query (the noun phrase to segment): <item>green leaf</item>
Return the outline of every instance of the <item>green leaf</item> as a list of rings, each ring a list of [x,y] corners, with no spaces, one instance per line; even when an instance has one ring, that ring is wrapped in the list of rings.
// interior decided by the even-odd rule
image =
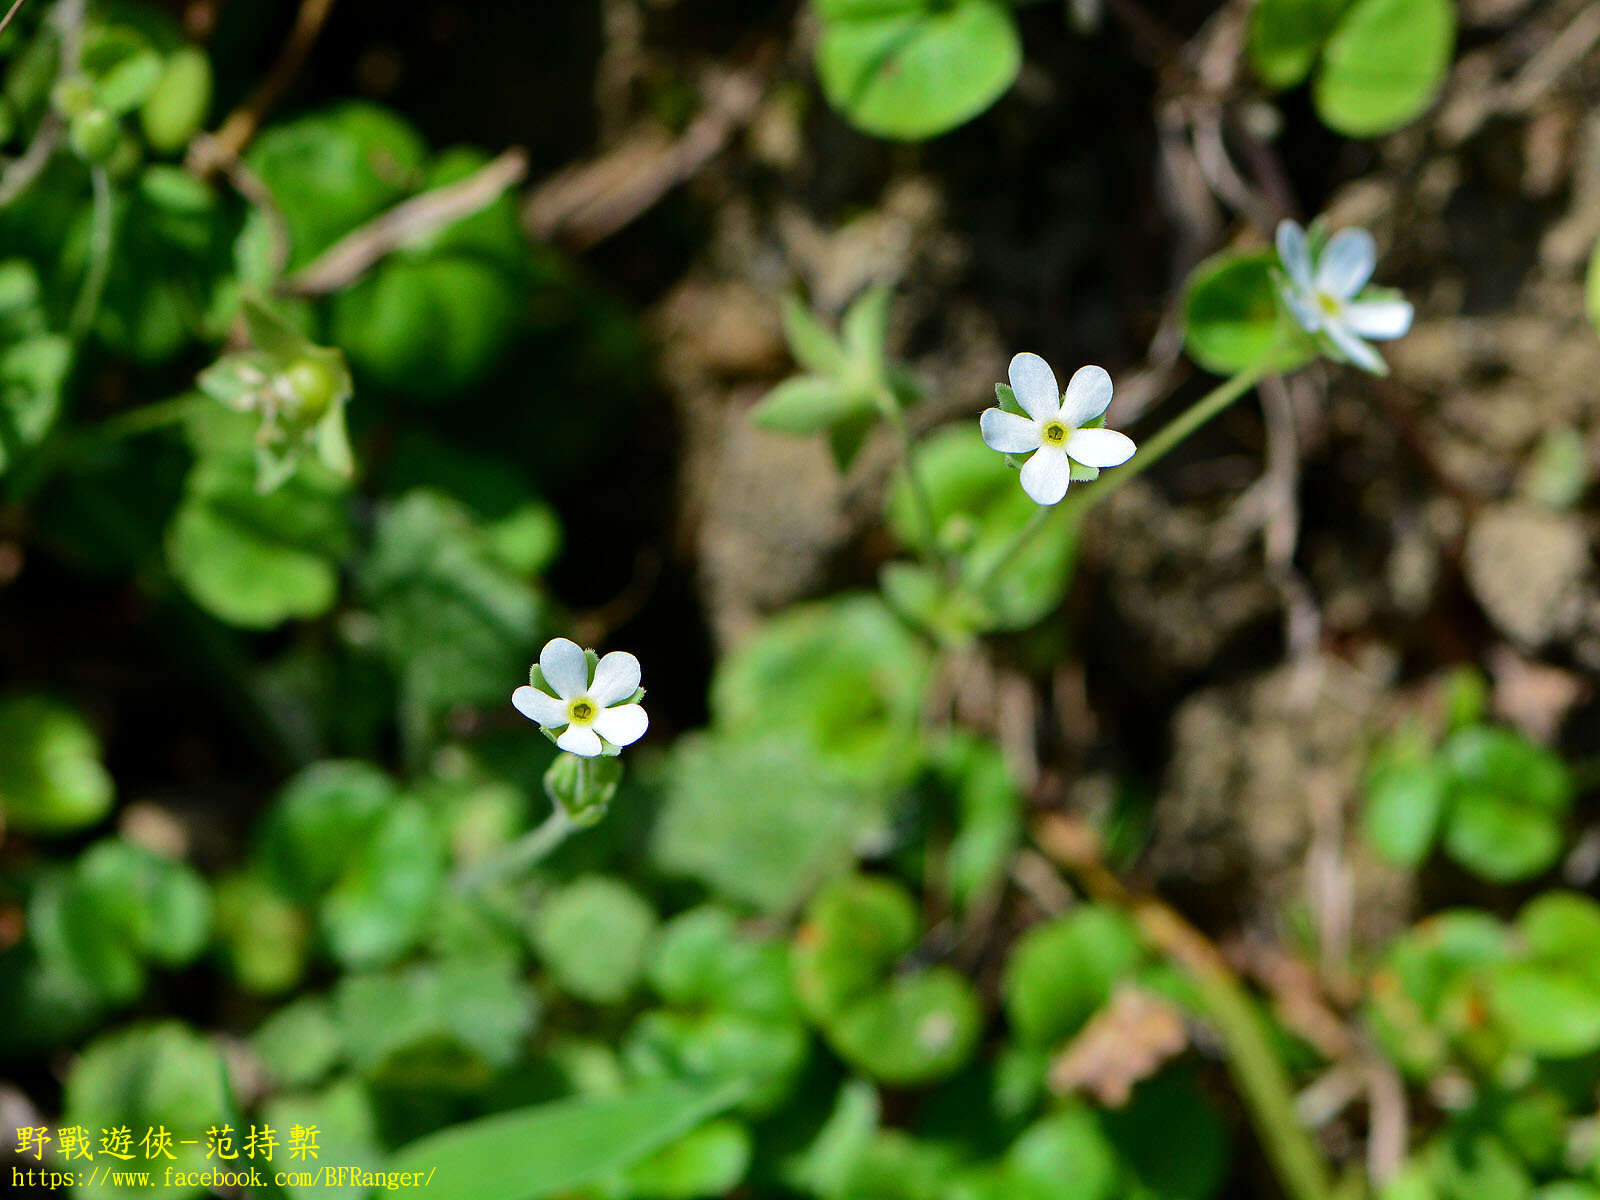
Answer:
[[[1489,974],[1488,1000],[1492,1013],[1508,1033],[1517,1048],[1537,1056],[1562,1059],[1580,1057],[1600,1048],[1600,989],[1575,972],[1560,968],[1520,962],[1497,965]]]
[[[1015,945],[1003,977],[1002,994],[1008,1019],[1019,1037],[1040,1045],[1052,1045],[1075,1033],[1108,998],[1117,982],[1130,974],[1145,958],[1138,932],[1121,912],[1096,905],[1086,905],[1029,930]]]
[[[547,896],[533,915],[532,938],[538,953],[561,987],[571,995],[596,1004],[616,1004],[627,998],[642,973],[646,949],[657,922],[653,911],[643,898],[619,879],[590,874]]]
[[[221,1055],[205,1040],[176,1021],[135,1026],[97,1039],[75,1060],[67,1079],[62,1124],[84,1125],[98,1139],[99,1130],[127,1126],[133,1131],[133,1152],[138,1156],[141,1136],[146,1129],[163,1126],[173,1133],[173,1161],[159,1160],[179,1173],[199,1172],[210,1164],[204,1155],[204,1131],[231,1119],[227,1079]],[[99,1173],[102,1183],[77,1189],[96,1200],[151,1195],[185,1197],[202,1193],[202,1187],[161,1186],[162,1171],[152,1171],[154,1187],[112,1186],[110,1172]],[[179,1138],[194,1138],[194,1145],[179,1144]]]
[[[1351,137],[1372,137],[1395,130],[1415,119],[1431,104],[1447,76],[1454,47],[1456,17],[1452,0],[1353,0],[1326,45],[1312,92],[1319,115],[1330,128]]]
[[[799,297],[786,294],[781,303],[784,331],[791,353],[798,364],[810,374],[838,379],[843,375],[847,362],[844,350],[838,338],[819,320]]]
[[[300,980],[305,968],[310,940],[310,920],[305,912],[285,898],[283,894],[253,873],[228,876],[217,883],[215,897],[217,942],[234,978],[246,989],[267,995],[288,991]]]
[[[1140,1085],[1127,1107],[1104,1112],[1102,1123],[1131,1177],[1125,1195],[1143,1200],[1208,1200],[1217,1195],[1227,1175],[1230,1144],[1227,1126],[1187,1070],[1170,1070]],[[1182,1137],[1173,1137],[1174,1130],[1184,1131]]]
[[[1060,1192],[1062,1181],[1071,1180],[1073,1200],[1112,1200],[1120,1195],[1123,1179],[1116,1149],[1107,1138],[1091,1110],[1082,1101],[1070,1100],[1061,1108],[1029,1127],[1008,1150],[1002,1164],[1006,1185],[1004,1194],[1028,1200],[1044,1200]]]
[[[361,843],[341,847],[344,862],[340,878],[321,900],[320,924],[331,953],[341,964],[352,968],[391,962],[415,945],[436,905],[445,872],[445,845],[429,815],[415,801],[404,801],[389,808]]]
[[[129,113],[144,103],[155,91],[162,75],[162,60],[153,50],[145,49],[131,54],[111,67],[100,76],[95,87],[96,99],[101,107],[117,115]]]
[[[1454,860],[1488,879],[1503,883],[1530,877],[1548,869],[1559,855],[1562,842],[1562,822],[1573,800],[1573,783],[1560,759],[1509,730],[1474,725],[1453,734],[1441,753],[1448,772],[1452,799],[1444,846]]]
[[[1367,802],[1363,824],[1368,838],[1383,857],[1398,865],[1416,867],[1428,856],[1436,837],[1444,810],[1447,778],[1433,761],[1431,751],[1425,740],[1418,745],[1398,738],[1377,757],[1366,782]]]
[[[696,1200],[701,1197],[726,1195],[736,1189],[745,1176],[752,1158],[752,1140],[749,1130],[738,1122],[724,1118],[707,1123],[629,1167],[625,1174],[625,1184],[635,1197],[647,1197],[651,1200]]]
[[[813,898],[797,933],[793,956],[796,994],[814,1020],[827,1022],[886,979],[895,962],[908,952],[915,943],[918,925],[915,903],[908,891],[895,880],[873,876],[855,875],[835,880]]]
[[[332,1070],[342,1056],[343,1042],[332,1008],[323,997],[304,996],[278,1011],[259,1026],[251,1036],[251,1045],[276,1084],[289,1087],[304,1087],[316,1084]]]
[[[170,154],[178,152],[203,125],[210,106],[213,89],[213,77],[209,57],[197,47],[185,46],[166,57],[159,80],[140,110],[140,122],[147,142],[157,153]]]
[[[267,630],[291,619],[306,619],[326,613],[338,599],[338,563],[349,550],[351,538],[341,484],[318,470],[301,469],[269,495],[260,490],[251,445],[253,423],[249,416],[210,409],[190,429],[200,455],[185,481],[184,495],[166,534],[167,559],[174,575],[196,602],[223,621],[246,628]]]
[[[779,385],[766,395],[751,412],[751,420],[762,428],[795,435],[808,435],[829,430],[836,424],[874,416],[876,408],[870,395],[850,390],[831,379],[812,376],[798,376]]]
[[[828,877],[848,868],[858,841],[883,826],[884,807],[820,767],[813,755],[792,739],[778,736],[752,741],[695,735],[680,740],[671,750],[660,814],[652,831],[651,852],[658,869],[669,875],[697,878],[721,896],[773,912],[787,908]]]
[[[245,161],[264,180],[288,224],[292,249],[290,269],[303,266],[355,227],[408,196],[420,182],[427,148],[416,131],[398,115],[365,102],[349,102],[325,111],[271,126],[254,140]]]
[[[1014,535],[1039,510],[998,455],[984,444],[975,421],[934,431],[915,450],[915,467],[930,493],[935,535],[944,550],[959,555],[963,580],[974,586],[1009,549]],[[1055,516],[1009,563],[982,598],[949,601],[931,612],[958,629],[970,619],[986,630],[1022,629],[1034,625],[1059,604],[1070,581],[1076,557],[1077,538],[1074,527]],[[922,552],[927,541],[909,485],[902,477],[891,490],[886,513],[890,530],[903,545]],[[932,597],[908,596],[901,580],[900,602],[928,604]],[[980,609],[969,607],[981,599]]]
[[[1307,77],[1326,40],[1333,30],[1348,0],[1261,0],[1251,13],[1249,51],[1256,72],[1271,89],[1283,89],[1295,86]]]
[[[537,1019],[537,999],[520,977],[514,960],[489,958],[445,960],[382,973],[345,976],[334,991],[333,1004],[340,1035],[353,1065],[367,1075],[392,1085],[472,1091],[481,1088],[496,1074],[512,1064]]]
[[[1448,1133],[1427,1148],[1434,1178],[1442,1194],[1453,1200],[1527,1200],[1534,1187],[1525,1165],[1491,1132],[1466,1128]]]
[[[1570,968],[1582,974],[1596,987],[1600,987],[1600,905],[1590,897],[1570,892],[1550,891],[1536,897],[1525,905],[1517,917],[1516,927],[1526,945],[1540,960]]]
[[[767,621],[719,663],[711,684],[711,705],[719,732],[744,738],[781,734],[803,741],[820,765],[852,783],[885,788],[906,781],[917,767],[922,748],[918,735],[924,683],[929,667],[928,651],[875,596],[843,595],[830,600],[793,608]]]
[[[75,709],[43,697],[23,696],[0,701],[0,813],[8,826],[24,832],[49,835],[72,832],[96,824],[109,810],[115,793],[112,779],[100,761],[100,746],[96,735]]]
[[[41,333],[0,349],[0,472],[7,470],[22,451],[39,444],[49,432],[59,415],[62,390],[72,364],[71,346],[65,338]]]
[[[897,0],[825,0],[817,5],[824,27],[817,49],[817,70],[827,99],[861,129],[875,135],[905,140],[920,140],[946,132],[982,113],[1012,85],[1021,67],[1021,45],[1015,22],[1006,6],[994,0],[951,0],[947,3],[902,3]]]
[[[1303,348],[1299,361],[1310,361],[1316,354],[1308,339],[1298,332],[1283,311],[1273,273],[1278,269],[1277,256],[1271,251],[1242,253],[1228,250],[1201,263],[1191,275],[1185,300],[1185,335],[1188,352],[1207,370],[1225,376],[1257,365],[1276,345],[1282,354],[1290,344]],[[1291,360],[1281,369],[1288,371],[1296,364]]]
[[[738,1081],[743,1085],[738,1109],[751,1116],[768,1115],[794,1092],[797,1079],[807,1064],[810,1045],[808,1032],[792,1013],[780,1018],[728,1011],[685,1013],[657,1010],[645,1013],[629,1031],[621,1049],[630,1074],[640,1080],[708,1079]]]
[[[758,1015],[784,1018],[795,1013],[796,1005],[790,983],[789,958],[784,944],[742,930],[730,910],[706,905],[681,914],[662,927],[646,970],[652,988],[669,1003],[684,1007],[719,1008]]]
[[[841,335],[851,367],[857,378],[879,385],[886,380],[888,371],[887,344],[890,307],[895,291],[885,285],[867,289],[850,306],[841,322]]]
[[[456,703],[503,703],[518,680],[508,674],[509,664],[528,661],[543,619],[543,603],[528,581],[508,570],[491,549],[480,526],[461,504],[442,494],[415,489],[381,510],[372,552],[360,577],[362,591],[377,616],[381,643],[413,703],[428,713]]]
[[[981,1007],[970,982],[951,968],[935,967],[916,974],[899,977],[849,1004],[825,1028],[830,1042],[843,1058],[871,1077],[896,1086],[922,1085],[950,1076],[968,1062],[981,1030]]]
[[[430,1173],[429,1200],[533,1200],[569,1192],[614,1171],[625,1169],[738,1101],[741,1088],[736,1085],[710,1086],[664,1083],[642,1087],[624,1095],[597,1099],[571,1099],[480,1119],[441,1131],[402,1148],[388,1163],[388,1170]]]
[[[318,1162],[331,1162],[363,1172],[380,1169],[384,1155],[379,1113],[367,1088],[355,1079],[343,1079],[318,1092],[280,1093],[271,1097],[262,1108],[261,1120],[283,1132],[297,1125],[317,1129],[318,1154],[316,1160],[309,1160],[311,1171],[290,1171],[282,1188],[284,1194],[297,1200],[358,1200],[371,1194],[372,1189],[357,1182],[339,1184],[314,1172]],[[285,1151],[281,1147],[277,1153],[280,1162]],[[296,1184],[295,1179],[310,1180]]]

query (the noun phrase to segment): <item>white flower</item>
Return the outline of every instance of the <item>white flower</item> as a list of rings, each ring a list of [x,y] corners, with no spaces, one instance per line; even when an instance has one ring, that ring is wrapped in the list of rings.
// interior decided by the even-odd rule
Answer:
[[[993,449],[1009,455],[1031,455],[1021,469],[1021,485],[1030,498],[1042,506],[1055,505],[1065,497],[1071,478],[1071,461],[1092,469],[1119,466],[1135,453],[1135,443],[1125,435],[1105,428],[1084,428],[1107,410],[1114,391],[1109,373],[1097,366],[1085,366],[1074,374],[1063,397],[1051,367],[1037,355],[1022,352],[1011,361],[1009,375],[1011,387],[1026,417],[994,407],[983,412],[979,423],[984,441]]]
[[[552,733],[561,731],[555,742],[560,749],[582,757],[596,757],[605,752],[604,742],[618,748],[640,740],[649,725],[644,708],[633,700],[641,682],[641,667],[635,655],[615,651],[598,660],[591,680],[589,658],[583,649],[569,639],[557,638],[547,643],[539,655],[539,670],[554,695],[530,685],[518,687],[511,698],[518,711]]]
[[[1297,323],[1310,335],[1324,334],[1343,359],[1375,374],[1387,374],[1386,363],[1365,339],[1388,340],[1405,336],[1412,324],[1415,309],[1403,299],[1356,299],[1371,278],[1376,264],[1376,247],[1370,232],[1357,228],[1342,230],[1331,237],[1314,263],[1306,231],[1293,221],[1284,220],[1278,227],[1276,238],[1278,254],[1286,276],[1279,286],[1284,300]]]

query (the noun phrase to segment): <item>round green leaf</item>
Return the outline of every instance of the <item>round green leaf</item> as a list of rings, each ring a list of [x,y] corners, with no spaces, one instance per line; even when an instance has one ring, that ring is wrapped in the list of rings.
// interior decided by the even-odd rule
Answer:
[[[102,820],[112,804],[114,789],[112,779],[100,762],[100,745],[93,731],[74,709],[42,697],[24,696],[0,702],[0,812],[8,824],[22,831],[45,834],[72,832]]]
[[[1425,859],[1432,847],[1444,809],[1445,783],[1442,774],[1431,761],[1393,760],[1377,765],[1368,779],[1365,827],[1368,838],[1385,858],[1398,865],[1415,867]]]
[[[597,1004],[618,1003],[627,997],[642,974],[646,949],[656,925],[655,914],[645,900],[620,880],[591,874],[550,895],[533,915],[533,941],[542,959],[565,992]]]
[[[1553,1058],[1574,1058],[1600,1049],[1600,990],[1573,971],[1529,963],[1505,963],[1493,969],[1489,976],[1489,1001],[1493,1013],[1518,1048],[1535,1055]]]
[[[1294,330],[1284,315],[1273,276],[1279,261],[1271,251],[1245,253],[1226,251],[1201,263],[1190,278],[1185,301],[1185,334],[1188,351],[1204,368],[1218,374],[1232,374],[1258,364],[1276,345],[1305,345],[1304,361],[1314,357],[1308,341]],[[1294,364],[1288,361],[1281,369],[1290,370]]]
[[[871,1077],[895,1085],[919,1085],[949,1076],[965,1064],[975,1046],[981,1026],[981,1007],[970,983],[953,969],[937,967],[915,975],[900,977],[849,1005],[826,1029],[830,1042],[841,1055]]]
[[[1106,1000],[1117,982],[1135,970],[1144,956],[1138,932],[1120,911],[1088,904],[1029,931],[1014,947],[1003,978],[1002,993],[1007,1015],[1019,1037],[1040,1045],[1051,1045],[1075,1033]]]
[[[1249,48],[1252,63],[1258,75],[1270,88],[1283,89],[1295,86],[1308,76],[1326,39],[1333,30],[1346,0],[1260,0],[1251,13]]]
[[[817,67],[823,89],[830,102],[860,128],[877,136],[918,141],[947,131],[983,112],[1012,85],[1021,67],[1021,43],[1009,8],[996,0],[948,0],[944,2],[902,3],[897,0],[833,0],[818,6],[825,25],[817,50]]]
[[[1452,0],[1356,0],[1345,13],[1325,47],[1312,94],[1319,114],[1330,129],[1354,137],[1373,137],[1399,128],[1418,116],[1432,102],[1447,75],[1453,52],[1456,20]]]

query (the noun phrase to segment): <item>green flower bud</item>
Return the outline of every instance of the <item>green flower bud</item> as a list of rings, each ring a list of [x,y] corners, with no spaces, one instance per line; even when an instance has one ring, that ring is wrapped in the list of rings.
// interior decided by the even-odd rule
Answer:
[[[285,415],[296,421],[309,425],[320,419],[337,397],[341,382],[337,373],[329,363],[310,357],[300,357],[291,362],[283,373],[291,397],[285,405]]]
[[[79,74],[59,79],[51,90],[51,104],[58,113],[69,119],[76,118],[91,111],[95,101],[93,85],[86,76]]]
[[[118,122],[110,113],[98,108],[92,108],[73,117],[70,128],[70,140],[75,151],[86,161],[103,164],[111,158],[119,146],[121,132]]]

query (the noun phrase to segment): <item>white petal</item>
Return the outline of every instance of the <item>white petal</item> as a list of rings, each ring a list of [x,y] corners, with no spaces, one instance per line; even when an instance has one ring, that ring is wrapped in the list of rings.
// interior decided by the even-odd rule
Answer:
[[[980,428],[984,441],[991,449],[1008,454],[1020,454],[1029,453],[1039,448],[1041,441],[1037,424],[1029,419],[994,407],[984,411],[980,418]]]
[[[1387,375],[1388,368],[1381,356],[1340,322],[1329,322],[1326,327],[1326,334],[1347,361],[1374,374]]]
[[[1118,466],[1132,457],[1136,449],[1135,443],[1123,433],[1101,428],[1087,429],[1079,428],[1072,433],[1065,446],[1066,453],[1072,459],[1083,465],[1102,469]]]
[[[614,651],[600,659],[587,695],[600,707],[606,708],[632,696],[639,687],[641,679],[641,667],[636,657],[630,653]]]
[[[528,684],[514,690],[512,703],[520,713],[546,728],[558,728],[569,723],[567,704]]]
[[[587,659],[582,648],[568,639],[556,638],[547,643],[540,654],[539,665],[546,681],[561,699],[570,701],[584,694],[589,684]]]
[[[592,727],[572,725],[557,738],[557,746],[563,750],[581,757],[598,757],[603,750],[599,737]]]
[[[1050,448],[1040,450],[1032,455],[1021,469],[1020,481],[1024,490],[1038,505],[1051,506],[1060,502],[1066,494],[1070,481],[1070,465],[1066,455],[1059,449]]]
[[[1061,394],[1053,370],[1040,356],[1030,353],[1020,353],[1013,358],[1009,371],[1010,383],[1021,407],[1038,422],[1054,419],[1060,411]]]
[[[1322,325],[1321,313],[1313,301],[1290,285],[1281,289],[1281,294],[1294,319],[1299,326],[1308,333],[1317,333]]]
[[[1372,235],[1362,228],[1350,228],[1336,233],[1327,243],[1318,266],[1315,284],[1317,290],[1342,300],[1348,300],[1357,294],[1371,278],[1376,265],[1376,246]]]
[[[1398,299],[1353,302],[1346,306],[1343,315],[1345,323],[1352,332],[1369,339],[1386,340],[1402,337],[1410,330],[1414,317],[1414,309],[1411,303]]]
[[[1108,373],[1102,367],[1090,365],[1078,369],[1069,383],[1061,410],[1061,420],[1069,426],[1075,428],[1103,414],[1108,408],[1113,396],[1113,383]]]
[[[648,718],[643,706],[636,704],[631,704],[606,709],[598,716],[593,726],[594,730],[607,741],[616,746],[627,746],[640,739],[648,729]]]
[[[1276,243],[1280,261],[1289,278],[1300,292],[1308,292],[1312,288],[1312,268],[1308,244],[1305,230],[1297,223],[1291,220],[1284,220],[1277,226]]]

